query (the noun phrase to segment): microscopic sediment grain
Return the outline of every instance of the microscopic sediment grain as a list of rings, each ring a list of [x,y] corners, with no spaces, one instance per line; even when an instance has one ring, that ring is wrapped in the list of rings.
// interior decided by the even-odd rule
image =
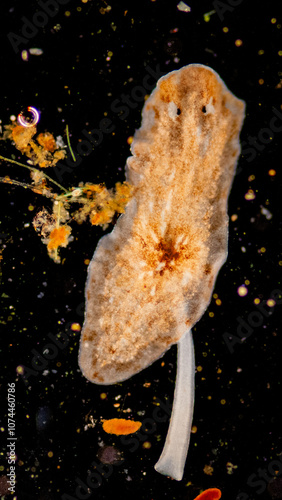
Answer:
[[[141,127],[135,134],[132,146],[132,156],[127,159],[126,180],[135,187],[133,197],[111,233],[101,238],[89,266],[86,293],[86,316],[80,344],[79,363],[84,376],[96,384],[112,384],[127,379],[152,363],[174,344],[198,321],[209,304],[217,273],[226,259],[228,231],[227,202],[240,149],[239,136],[244,116],[245,104],[230,92],[215,71],[202,65],[192,64],[162,77],[144,106]]]

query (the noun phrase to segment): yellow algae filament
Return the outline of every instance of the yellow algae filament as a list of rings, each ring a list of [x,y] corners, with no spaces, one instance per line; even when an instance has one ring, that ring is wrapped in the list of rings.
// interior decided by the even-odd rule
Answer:
[[[140,428],[142,424],[142,423],[138,421],[134,421],[123,419],[114,418],[114,419],[107,420],[103,421],[102,427],[105,432],[110,434],[121,435],[126,435],[136,433]]]

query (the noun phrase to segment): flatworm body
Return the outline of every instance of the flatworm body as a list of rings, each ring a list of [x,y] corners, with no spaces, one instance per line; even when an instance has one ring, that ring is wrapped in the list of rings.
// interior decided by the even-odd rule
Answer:
[[[135,187],[133,197],[111,233],[101,238],[89,267],[86,291],[86,316],[81,338],[79,362],[83,374],[92,382],[99,384],[112,384],[127,379],[152,363],[181,338],[200,318],[209,304],[216,277],[220,268],[226,259],[228,231],[227,201],[240,149],[239,135],[243,120],[245,105],[230,92],[217,74],[210,68],[194,63],[162,77],[144,106],[141,127],[135,134],[132,146],[132,157],[128,158],[126,168],[126,180]]]

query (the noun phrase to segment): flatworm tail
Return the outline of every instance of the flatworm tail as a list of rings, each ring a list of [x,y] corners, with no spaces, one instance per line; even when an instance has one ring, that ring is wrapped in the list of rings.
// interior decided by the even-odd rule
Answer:
[[[173,406],[169,427],[164,447],[160,457],[154,468],[157,472],[171,477],[179,481],[182,479],[189,445],[193,414],[194,404],[194,390],[195,368],[194,343],[191,330],[188,330],[178,342],[177,359],[177,372]]]

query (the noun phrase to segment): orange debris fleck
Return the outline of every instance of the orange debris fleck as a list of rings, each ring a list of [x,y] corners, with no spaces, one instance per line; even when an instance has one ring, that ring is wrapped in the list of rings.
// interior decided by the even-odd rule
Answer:
[[[2,138],[4,140],[9,139],[14,141],[16,148],[23,154],[24,154],[31,159],[34,165],[38,165],[42,168],[53,166],[55,166],[58,161],[63,159],[66,155],[66,151],[57,146],[54,136],[50,132],[40,133],[34,140],[33,138],[37,131],[37,126],[27,127],[13,123],[5,126],[5,131]]]
[[[126,435],[131,434],[137,432],[140,428],[142,424],[141,422],[115,418],[114,419],[106,420],[103,423],[103,430],[108,433],[111,434],[122,435]]]
[[[21,150],[25,150],[28,146],[28,144],[36,132],[36,128],[35,126],[26,128],[20,125],[10,126],[11,132],[11,136],[15,143],[17,148]]]
[[[215,488],[211,488],[204,491],[193,500],[219,500],[221,497],[221,492],[219,489]]]
[[[56,142],[52,134],[48,132],[44,132],[46,133],[41,133],[37,136],[37,140],[40,145],[46,150],[50,152],[54,152],[55,148],[56,150],[57,148]]]
[[[91,218],[91,224],[94,225],[99,225],[106,224],[111,221],[112,216],[113,214],[111,213],[108,215],[106,210],[102,211],[104,212],[94,213],[94,214]]]
[[[50,238],[49,242],[47,246],[49,252],[50,251],[56,249],[60,246],[62,247],[67,246],[68,241],[68,237],[71,231],[71,229],[67,226],[61,226],[61,227],[53,229],[51,233],[50,234]]]

